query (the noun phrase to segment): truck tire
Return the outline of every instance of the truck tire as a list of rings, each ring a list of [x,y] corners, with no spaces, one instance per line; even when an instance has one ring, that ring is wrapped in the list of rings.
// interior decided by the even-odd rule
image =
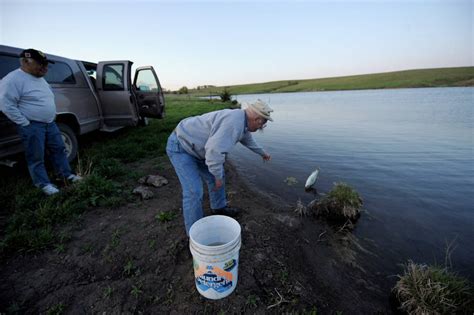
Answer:
[[[60,131],[64,144],[66,148],[66,152],[68,161],[70,162],[76,158],[78,150],[78,143],[77,138],[75,134],[71,128],[67,125],[62,123],[57,123],[57,125]]]

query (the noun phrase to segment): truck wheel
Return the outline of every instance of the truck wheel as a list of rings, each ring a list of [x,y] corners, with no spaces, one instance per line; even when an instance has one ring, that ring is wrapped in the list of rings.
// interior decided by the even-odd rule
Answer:
[[[78,144],[76,136],[72,129],[68,126],[68,125],[60,123],[56,123],[60,131],[66,150],[67,158],[69,162],[70,162],[75,159],[78,151]]]

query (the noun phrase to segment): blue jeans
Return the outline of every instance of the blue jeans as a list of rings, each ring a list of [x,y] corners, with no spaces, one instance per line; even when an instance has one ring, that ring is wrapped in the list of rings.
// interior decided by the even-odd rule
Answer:
[[[189,230],[192,224],[203,217],[203,210],[202,206],[203,196],[203,188],[202,179],[206,182],[208,187],[210,203],[212,209],[218,209],[226,207],[227,203],[224,183],[221,188],[214,192],[215,182],[215,178],[209,171],[205,161],[197,158],[189,154],[183,149],[178,140],[175,131],[168,138],[166,150],[167,154],[171,161],[177,174],[182,187],[183,195],[183,213],[185,226],[187,235],[189,235]]]
[[[56,172],[63,177],[67,177],[72,174],[70,166],[67,157],[64,144],[59,130],[57,126],[54,122],[50,123],[46,123],[31,121],[29,126],[18,126],[18,131],[22,139],[25,151],[26,160],[28,165],[29,172],[33,181],[34,185],[41,188],[51,183],[46,170],[44,160],[45,154],[45,150],[47,150],[49,158]]]

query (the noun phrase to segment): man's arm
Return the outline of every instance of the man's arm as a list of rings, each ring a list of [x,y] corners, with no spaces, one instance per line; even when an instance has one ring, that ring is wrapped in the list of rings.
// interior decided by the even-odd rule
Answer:
[[[267,156],[270,157],[269,156],[265,151],[254,139],[250,132],[246,132],[246,133],[240,142],[246,147],[257,154],[261,155],[264,160],[269,160],[269,158],[266,158]]]
[[[20,95],[17,86],[8,80],[4,79],[0,81],[0,110],[12,121],[17,125],[26,126],[30,124],[29,120],[21,113],[18,107],[18,103],[20,99]]]

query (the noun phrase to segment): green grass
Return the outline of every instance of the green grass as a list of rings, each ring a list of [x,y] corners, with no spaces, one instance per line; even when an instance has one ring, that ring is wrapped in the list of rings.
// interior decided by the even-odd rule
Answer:
[[[258,296],[252,294],[248,296],[247,295],[247,299],[245,303],[246,307],[255,308],[258,306]]]
[[[344,183],[335,183],[334,187],[329,193],[316,203],[316,207],[315,211],[317,216],[322,216],[330,220],[344,222],[348,220],[355,221],[360,214],[360,209],[363,203],[361,198],[356,190]]]
[[[139,285],[132,285],[132,290],[130,292],[131,296],[132,295],[136,298],[137,298],[144,292],[141,289],[141,284],[137,284]]]
[[[403,276],[399,276],[399,280],[393,290],[400,303],[400,309],[409,314],[472,314],[474,306],[473,301],[474,291],[470,284],[466,279],[462,278],[451,272],[447,268],[417,264],[410,261],[406,264]]]
[[[197,90],[189,90],[190,94],[205,96],[212,95],[219,95],[226,89],[231,95],[242,94],[273,93],[292,92],[326,91],[343,90],[376,89],[405,88],[428,87],[469,86],[474,86],[474,67],[460,67],[454,68],[423,69],[371,74],[349,76],[330,78],[299,80],[289,80],[230,86],[214,87]]]
[[[109,298],[111,297],[113,292],[113,288],[111,286],[107,286],[104,290],[103,293],[103,297],[105,298]]]
[[[133,261],[132,260],[128,260],[125,266],[124,267],[123,274],[127,275],[125,276],[130,276],[132,273],[134,269]]]
[[[158,221],[162,223],[167,222],[169,222],[173,220],[176,216],[176,214],[172,212],[168,211],[162,211],[155,216],[155,217]]]
[[[47,315],[56,315],[63,314],[65,307],[65,306],[61,301],[61,303],[51,306],[47,311]]]
[[[92,144],[86,144],[86,148],[80,151],[81,169],[88,174],[85,180],[75,185],[61,188],[62,193],[49,197],[44,196],[39,189],[34,188],[27,174],[4,177],[0,177],[0,198],[2,202],[3,213],[7,214],[7,221],[0,237],[0,256],[4,258],[11,254],[23,251],[38,250],[56,245],[61,250],[62,239],[58,230],[58,226],[79,217],[85,210],[97,207],[111,208],[135,200],[131,194],[132,186],[142,174],[135,172],[130,172],[126,164],[148,158],[164,155],[167,138],[180,120],[186,117],[228,107],[228,105],[218,101],[199,100],[195,98],[167,96],[166,101],[166,118],[161,120],[152,120],[149,126],[138,128],[127,128],[112,135],[108,134],[98,134],[93,136]]]

